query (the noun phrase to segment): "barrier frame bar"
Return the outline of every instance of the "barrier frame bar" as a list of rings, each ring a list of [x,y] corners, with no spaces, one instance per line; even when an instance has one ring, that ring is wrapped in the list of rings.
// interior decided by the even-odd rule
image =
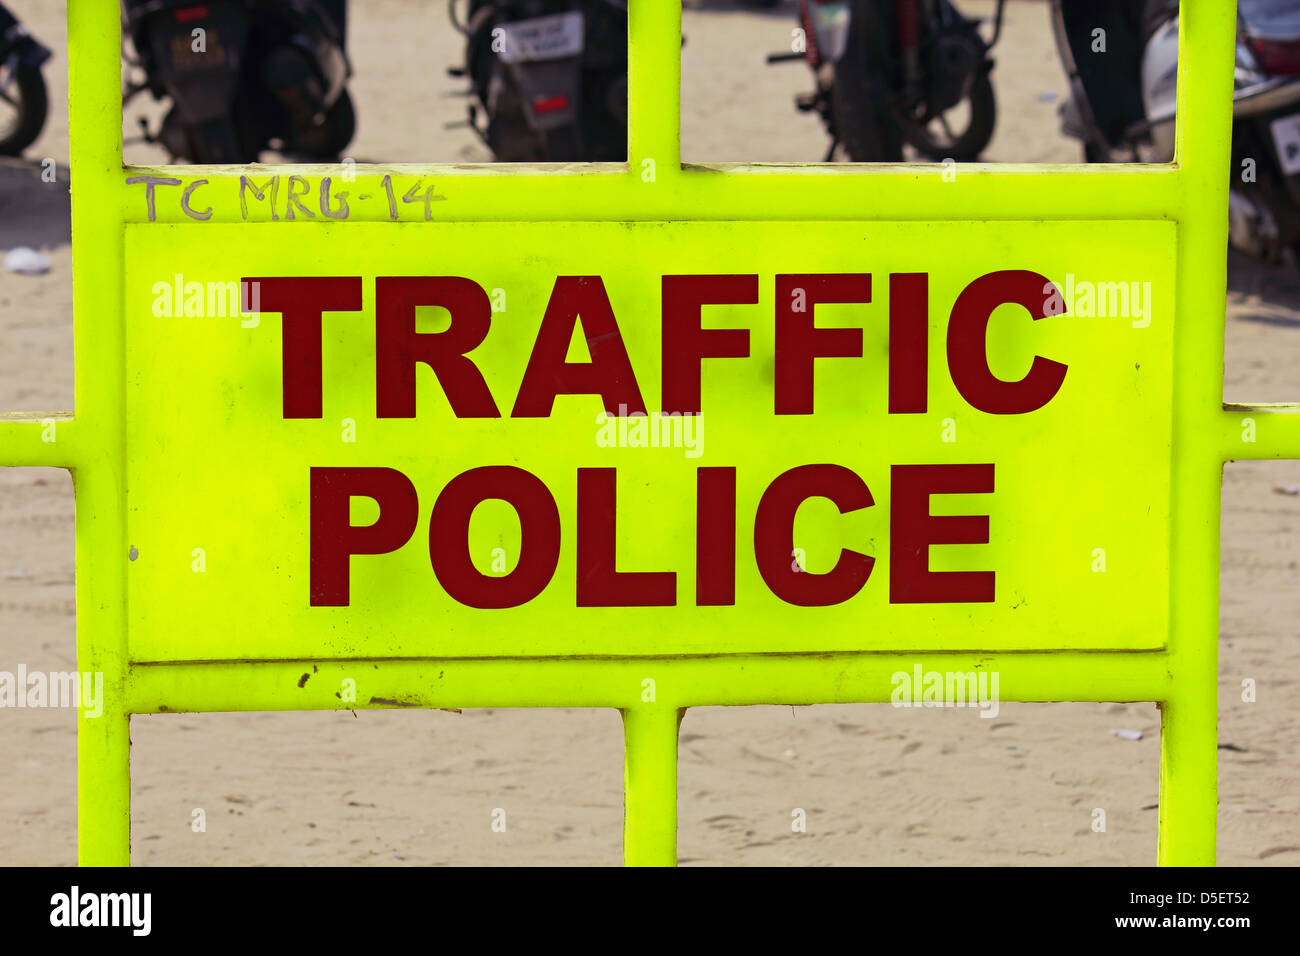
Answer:
[[[634,0],[629,6],[629,162],[621,165],[356,165],[357,189],[388,174],[399,191],[430,177],[453,199],[437,209],[440,220],[1075,220],[1164,219],[1178,222],[1171,524],[1171,636],[1158,651],[1119,652],[773,654],[661,658],[415,659],[366,661],[384,698],[422,707],[598,707],[619,709],[625,723],[625,860],[632,865],[675,864],[677,730],[690,706],[870,702],[888,701],[891,674],[920,662],[946,670],[998,669],[1004,701],[1157,701],[1162,711],[1158,863],[1211,866],[1215,861],[1219,532],[1222,465],[1232,459],[1300,458],[1300,404],[1225,405],[1222,400],[1228,171],[1235,22],[1234,0],[1184,2],[1181,16],[1176,157],[1168,165],[960,165],[954,182],[944,182],[939,165],[681,164],[679,131],[681,10],[679,0]],[[201,176],[217,198],[212,221],[242,222],[235,197],[245,167],[124,167],[122,157],[118,4],[112,0],[69,0],[68,19],[77,412],[0,415],[0,465],[58,466],[72,471],[76,498],[77,669],[104,672],[106,704],[101,718],[78,717],[78,857],[83,866],[130,863],[130,715],[203,711],[352,709],[384,705],[343,702],[322,688],[357,661],[132,662],[127,654],[123,274],[123,229],[128,222],[187,222],[175,203],[160,203],[151,216],[128,178],[146,175]],[[323,176],[336,166],[280,166],[257,172]],[[314,665],[325,676],[300,690],[292,678]],[[656,680],[655,700],[641,699],[646,676]],[[56,441],[41,438],[48,419],[56,423]],[[1242,440],[1249,419],[1255,439]]]

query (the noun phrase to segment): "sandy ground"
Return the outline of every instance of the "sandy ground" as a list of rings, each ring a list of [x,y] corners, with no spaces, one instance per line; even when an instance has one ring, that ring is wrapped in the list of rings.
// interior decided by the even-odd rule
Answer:
[[[970,711],[903,711],[880,705],[695,709],[682,725],[679,789],[681,860],[704,864],[1151,864],[1155,853],[1159,724],[1154,705],[1004,704],[998,720],[980,720]],[[133,723],[135,863],[617,864],[621,851],[621,725],[615,712],[493,711],[334,714],[223,714],[139,717]],[[1223,495],[1219,860],[1225,864],[1300,864],[1300,697],[1295,696],[1300,668],[1300,499],[1273,490],[1300,481],[1296,463],[1229,465]],[[0,164],[0,251],[21,243],[41,247],[53,260],[49,274],[35,279],[0,273],[0,410],[72,408],[71,275],[67,212],[66,45],[62,2],[12,0],[15,11],[57,55],[47,71],[55,110],[25,164]],[[686,10],[682,140],[687,160],[817,160],[827,144],[815,118],[794,112],[791,98],[810,82],[802,64],[765,66],[765,53],[786,48],[794,21],[789,1],[776,12],[749,11],[719,0]],[[486,154],[467,129],[443,127],[464,117],[463,84],[443,74],[461,55],[441,2],[366,0],[351,27],[360,131],[350,154],[358,160],[482,160]],[[0,669],[67,670],[74,668],[73,497],[68,474],[51,470],[0,469]],[[75,721],[70,710],[0,712],[0,746],[8,771],[0,788],[0,864],[69,864],[75,860]],[[1270,269],[1233,257],[1230,266],[1225,398],[1238,401],[1300,399],[1300,280],[1294,267]],[[1058,136],[1055,112],[1065,86],[1040,3],[1012,3],[995,73],[1001,116],[988,159],[1064,161],[1078,157],[1077,145]],[[37,163],[46,156],[58,162],[59,183],[40,184]],[[130,162],[165,160],[159,151],[139,143],[126,149]],[[1242,678],[1258,682],[1258,702],[1241,702]],[[1106,833],[1091,830],[1094,807],[1107,811]],[[795,809],[807,811],[807,833],[791,832]],[[1136,742],[1111,735],[1119,727],[1143,732]],[[496,809],[506,811],[506,832],[492,831]],[[962,9],[979,13],[990,5],[963,0]],[[190,827],[201,808],[206,832]]]

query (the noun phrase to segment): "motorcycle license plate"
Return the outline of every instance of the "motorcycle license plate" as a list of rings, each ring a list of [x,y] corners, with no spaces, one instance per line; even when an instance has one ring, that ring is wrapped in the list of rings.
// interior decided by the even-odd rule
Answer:
[[[503,62],[523,62],[549,60],[579,55],[583,51],[584,31],[584,21],[582,12],[575,11],[532,19],[502,24],[501,49],[497,52]]]
[[[228,70],[229,44],[224,41],[222,33],[212,22],[205,22],[202,45],[188,30],[181,29],[170,33],[159,32],[160,44],[164,43],[165,59],[170,68],[179,74],[205,71]]]
[[[1285,175],[1293,175],[1300,172],[1300,113],[1273,120],[1270,127],[1279,162]]]

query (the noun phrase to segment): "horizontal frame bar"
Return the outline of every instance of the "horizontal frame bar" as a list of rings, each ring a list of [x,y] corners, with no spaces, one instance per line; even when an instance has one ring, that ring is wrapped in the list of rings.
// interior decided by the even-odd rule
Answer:
[[[313,164],[254,167],[175,166],[129,167],[123,169],[120,218],[125,223],[272,222],[268,209],[250,190],[240,197],[241,177],[260,188],[279,176],[279,222],[283,222],[290,177],[306,181],[298,196],[314,217],[296,216],[292,223],[337,228],[339,221],[319,215],[319,193],[326,177],[331,198],[343,191],[352,197],[346,221],[388,221],[391,217],[383,180],[387,175],[395,197],[405,197],[414,186],[435,188],[440,199],[430,205],[434,221],[892,220],[1044,220],[1181,219],[1188,198],[1182,169],[1174,165],[1054,166],[979,164],[945,166],[941,164],[882,165],[870,164],[745,165],[627,168],[617,165],[538,166],[403,164],[386,166]],[[399,221],[423,221],[422,205],[397,202]],[[145,177],[182,182],[155,186],[152,214],[147,195]],[[196,182],[188,202],[201,219],[180,208],[183,193]]]
[[[926,671],[999,673],[998,699],[1004,701],[1160,701],[1170,699],[1172,681],[1166,652],[1076,652],[987,654],[939,652],[906,654],[737,655],[721,657],[566,660],[456,659],[313,661],[250,661],[128,665],[125,708],[128,713],[429,708],[575,707],[623,709],[646,706],[648,695],[657,707],[685,708],[690,706],[889,702],[894,691],[892,675],[921,665]],[[355,681],[355,701],[345,699],[343,681]]]
[[[86,449],[82,447],[80,431],[71,412],[42,412],[0,413],[0,466],[43,466],[72,468],[82,460]]]
[[[1300,403],[1261,403],[1257,404],[1225,404],[1222,422],[1221,456],[1224,461],[1279,459],[1300,459]]]

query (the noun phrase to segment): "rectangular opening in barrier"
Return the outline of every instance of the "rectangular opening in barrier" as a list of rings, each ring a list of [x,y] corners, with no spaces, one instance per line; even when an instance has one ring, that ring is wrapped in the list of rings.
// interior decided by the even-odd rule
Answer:
[[[1300,360],[1300,258],[1290,250],[1282,250],[1280,262],[1271,264],[1232,250],[1228,255],[1224,387],[1224,401],[1242,403],[1293,402],[1300,392],[1295,371]]]
[[[0,163],[0,287],[0,411],[65,411],[73,409],[73,342],[69,189],[69,175],[65,153],[57,158],[32,159],[29,163]],[[54,145],[43,141],[37,148]]]
[[[0,864],[38,866],[76,863],[76,731],[78,703],[86,702],[88,714],[103,707],[103,682],[78,671],[75,638],[73,487],[68,471],[40,468],[0,469],[0,753],[5,754],[4,786],[0,793]]]
[[[680,863],[706,865],[1149,865],[1155,860],[1160,722],[1153,703],[998,703],[995,694],[977,694],[974,707],[944,706],[967,698],[911,701],[905,679],[899,678],[899,704],[692,708],[681,725],[678,787]]]
[[[622,789],[622,727],[616,710],[467,710],[460,714],[414,709],[401,711],[157,715],[132,717],[133,863],[149,865],[617,865],[621,863]]]
[[[1297,784],[1300,779],[1300,759],[1294,745],[1294,703],[1300,682],[1300,519],[1300,460],[1230,463],[1225,467],[1222,499],[1219,673],[1219,862],[1223,865],[1296,865],[1300,860],[1294,825],[1300,808]]]
[[[129,164],[286,162],[347,163],[625,162],[627,140],[627,15],[618,4],[534,0],[348,5],[342,0],[306,4],[161,3],[127,0],[123,55],[129,94],[123,118],[126,160]]]
[[[683,13],[682,105],[682,158],[694,162],[913,162],[1072,163],[1085,162],[1167,163],[1173,160],[1178,48],[1177,3],[1162,8],[1138,3],[1086,4],[957,0],[956,4],[862,0],[776,0],[764,3],[724,0],[718,3],[687,5]],[[1300,112],[1294,103],[1273,118]]]

